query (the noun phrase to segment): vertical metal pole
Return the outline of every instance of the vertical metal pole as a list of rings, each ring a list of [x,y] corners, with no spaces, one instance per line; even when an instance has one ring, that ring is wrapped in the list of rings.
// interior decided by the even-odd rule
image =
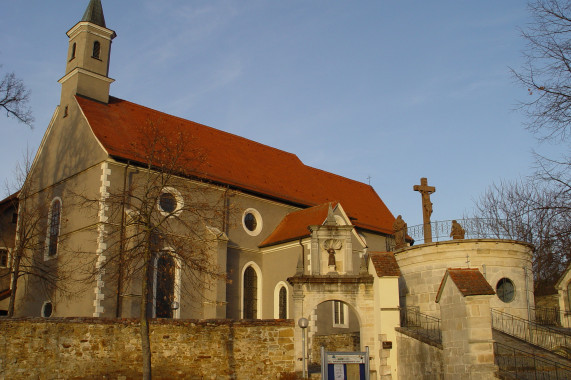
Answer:
[[[307,377],[306,357],[306,328],[302,328],[302,347],[303,367],[303,379],[306,379]]]

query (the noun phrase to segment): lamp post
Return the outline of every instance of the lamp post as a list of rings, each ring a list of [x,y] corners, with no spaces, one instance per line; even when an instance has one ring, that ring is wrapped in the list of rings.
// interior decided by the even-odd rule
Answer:
[[[303,379],[307,379],[306,355],[306,328],[308,327],[309,323],[308,319],[304,317],[303,317],[298,320],[298,324],[299,326],[302,330],[302,347],[303,375]]]

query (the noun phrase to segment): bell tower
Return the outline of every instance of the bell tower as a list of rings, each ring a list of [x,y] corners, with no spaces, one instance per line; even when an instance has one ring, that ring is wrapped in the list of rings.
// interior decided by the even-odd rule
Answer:
[[[114,31],[107,28],[100,0],[91,0],[81,20],[66,33],[69,38],[69,45],[65,75],[58,82],[62,85],[61,105],[66,105],[74,95],[78,94],[108,104],[110,84],[115,80],[108,77],[110,58],[111,44],[116,35]]]

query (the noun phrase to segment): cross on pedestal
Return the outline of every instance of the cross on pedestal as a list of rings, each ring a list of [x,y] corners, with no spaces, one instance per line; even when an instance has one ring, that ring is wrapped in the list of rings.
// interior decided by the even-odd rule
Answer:
[[[430,217],[432,213],[432,203],[430,200],[430,195],[435,192],[435,187],[431,186],[428,186],[427,178],[421,178],[421,185],[414,185],[413,190],[421,193],[423,214],[424,236],[424,242],[428,243],[432,242],[432,235],[430,221]]]

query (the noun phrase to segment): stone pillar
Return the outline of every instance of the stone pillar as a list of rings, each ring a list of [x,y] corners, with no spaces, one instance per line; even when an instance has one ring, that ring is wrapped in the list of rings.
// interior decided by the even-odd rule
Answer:
[[[298,322],[300,318],[304,317],[309,319],[309,315],[304,315],[304,300],[305,296],[303,290],[303,285],[298,283],[293,285],[294,288],[292,298],[293,296],[293,301],[292,318],[295,324],[294,332],[295,370],[297,372],[301,372],[303,369],[302,343],[303,339],[303,330],[299,327]]]
[[[439,293],[439,300],[442,319],[441,324],[445,379],[458,380],[462,379],[473,380],[496,379],[495,374],[497,367],[494,363],[494,357],[490,306],[489,302],[493,294],[464,296],[452,281],[443,281],[443,288]]]

